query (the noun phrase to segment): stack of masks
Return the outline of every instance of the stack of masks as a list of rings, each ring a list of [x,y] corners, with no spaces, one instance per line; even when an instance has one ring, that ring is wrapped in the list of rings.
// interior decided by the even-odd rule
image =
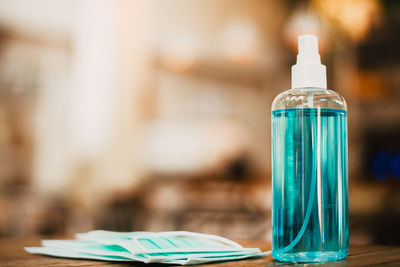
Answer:
[[[261,257],[267,254],[261,252],[259,248],[244,248],[240,245],[228,239],[217,236],[190,232],[162,232],[158,233],[148,232],[115,232],[98,230],[85,233],[77,234],[75,240],[42,240],[43,247],[28,247],[24,249],[30,253],[69,258],[90,259],[112,261],[137,261],[147,263],[159,263],[187,265],[221,261],[225,261],[242,259],[254,257]]]

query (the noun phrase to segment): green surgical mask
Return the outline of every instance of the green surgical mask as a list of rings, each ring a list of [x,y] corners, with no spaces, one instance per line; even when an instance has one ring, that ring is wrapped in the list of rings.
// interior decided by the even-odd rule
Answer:
[[[228,239],[217,236],[190,232],[162,232],[158,233],[146,232],[128,232],[93,231],[76,235],[78,240],[46,240],[42,241],[43,247],[35,248],[25,248],[28,252],[32,253],[63,257],[93,259],[115,261],[138,261],[146,263],[155,263],[178,264],[185,265],[221,261],[234,260],[255,257],[260,257],[270,253],[263,253],[257,248],[244,248],[240,245]]]

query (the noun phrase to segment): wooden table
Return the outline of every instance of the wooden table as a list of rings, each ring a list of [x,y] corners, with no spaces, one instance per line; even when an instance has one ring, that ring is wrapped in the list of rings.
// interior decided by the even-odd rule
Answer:
[[[27,266],[55,266],[59,267],[66,266],[111,266],[115,267],[128,266],[139,266],[143,267],[162,266],[172,266],[170,265],[151,264],[129,263],[121,263],[97,261],[85,260],[76,260],[59,258],[36,255],[32,255],[24,251],[23,247],[28,246],[39,246],[41,238],[22,238],[18,239],[0,239],[0,266],[16,266],[20,267]],[[372,266],[376,265],[393,266],[400,266],[400,247],[370,246],[351,246],[349,255],[346,260],[338,262],[330,262],[329,265],[338,266]],[[220,267],[237,266],[273,266],[277,265],[282,266],[293,264],[285,264],[274,261],[270,255],[264,258],[252,259],[238,261],[226,262],[217,264],[205,265],[200,266],[216,266]],[[258,247],[265,251],[270,249],[269,245],[265,242],[261,241],[239,241],[244,247]]]

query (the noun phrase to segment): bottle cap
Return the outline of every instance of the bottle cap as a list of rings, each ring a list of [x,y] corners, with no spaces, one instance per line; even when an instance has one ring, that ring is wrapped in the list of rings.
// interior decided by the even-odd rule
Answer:
[[[321,64],[320,56],[318,50],[318,38],[314,35],[308,34],[306,35],[300,35],[298,38],[298,51],[297,60],[296,64],[292,66],[292,89],[308,87],[321,88],[327,89],[326,74],[326,67]]]

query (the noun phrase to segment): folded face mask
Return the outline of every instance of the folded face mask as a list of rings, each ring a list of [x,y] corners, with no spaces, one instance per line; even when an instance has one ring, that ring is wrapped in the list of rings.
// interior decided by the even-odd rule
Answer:
[[[177,264],[186,265],[220,261],[235,260],[253,257],[261,257],[270,253],[263,253],[257,248],[244,248],[240,245],[228,239],[217,236],[190,232],[162,232],[158,233],[148,232],[122,232],[100,231],[93,231],[76,235],[77,240],[46,240],[42,241],[43,247],[33,248],[25,248],[28,252],[32,253],[71,258],[77,258],[92,259],[114,261],[138,261],[146,263],[156,263]]]

